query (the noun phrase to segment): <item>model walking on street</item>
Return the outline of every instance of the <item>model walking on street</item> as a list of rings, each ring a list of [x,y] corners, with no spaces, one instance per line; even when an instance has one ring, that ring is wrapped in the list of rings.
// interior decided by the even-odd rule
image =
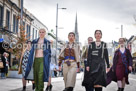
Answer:
[[[44,82],[48,82],[49,78],[50,61],[51,57],[50,41],[48,41],[45,37],[46,31],[45,29],[40,29],[39,32],[39,36],[41,36],[37,39],[33,40],[32,45],[33,43],[30,53],[27,66],[25,76],[26,79],[29,75],[29,73],[31,73],[32,68],[34,72],[33,71],[34,75],[34,80],[36,88],[35,91],[43,91],[44,86]]]
[[[102,87],[104,86],[105,88],[106,84],[106,69],[105,60],[107,64],[107,71],[108,71],[110,66],[109,63],[109,59],[108,52],[107,48],[106,43],[105,44],[102,40],[101,42],[102,34],[101,30],[96,30],[94,36],[95,34],[96,41],[91,43],[91,45],[89,47],[88,54],[87,65],[86,69],[88,72],[84,80],[84,83],[85,81],[84,85],[89,85],[87,86],[94,87],[95,89],[95,91],[102,91]]]
[[[78,68],[78,72],[79,70],[79,63],[80,59],[79,61],[80,54],[79,56],[80,52],[80,48],[78,44],[76,43],[75,42],[75,33],[71,32],[68,34],[68,36],[69,42],[65,44],[61,50],[59,57],[59,70],[61,70],[61,64],[64,59],[63,68],[63,74],[64,78],[65,88],[63,91],[73,91],[74,86],[75,87],[76,80],[77,66]]]
[[[89,46],[93,41],[93,38],[92,37],[88,37],[88,45],[83,46],[82,51],[82,55],[81,56],[84,63],[84,78],[87,73],[86,69],[87,65],[87,59]],[[86,91],[93,91],[93,87],[89,86],[91,87],[85,86]]]
[[[127,50],[125,43],[125,39],[124,38],[120,38],[119,40],[119,44],[120,46],[115,52],[113,60],[113,65],[110,71],[108,72],[107,77],[108,77],[107,81],[109,81],[108,83],[108,85],[110,81],[111,83],[110,79],[117,82],[118,88],[118,90],[116,91],[124,91],[125,85],[125,84],[129,84],[128,77],[128,75],[131,71],[132,73],[132,57],[130,52],[128,48]]]

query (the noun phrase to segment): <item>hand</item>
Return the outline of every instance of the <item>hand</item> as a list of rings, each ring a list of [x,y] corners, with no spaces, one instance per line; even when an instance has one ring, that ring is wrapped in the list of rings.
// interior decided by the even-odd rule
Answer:
[[[61,66],[59,66],[59,71],[61,71]]]
[[[110,70],[110,68],[107,68],[106,71],[107,74]]]
[[[77,72],[81,71],[80,70],[80,68],[77,68]]]
[[[88,72],[90,68],[88,67],[90,66],[86,67],[86,69]]]
[[[132,71],[132,68],[133,67],[129,66],[129,71],[133,72]]]

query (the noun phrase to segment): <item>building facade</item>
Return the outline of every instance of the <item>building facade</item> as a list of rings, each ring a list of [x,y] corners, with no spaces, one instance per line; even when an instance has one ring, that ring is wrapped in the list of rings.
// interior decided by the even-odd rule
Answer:
[[[20,23],[21,7],[21,0],[0,0],[0,28],[3,32],[5,28],[7,31],[8,29],[8,33],[14,34],[17,37],[19,35],[20,31]],[[49,33],[48,28],[39,20],[31,13],[25,8],[23,8],[23,27],[27,36],[28,39],[31,40],[35,39],[39,37],[38,33],[40,28],[42,28],[46,29],[47,34]],[[0,40],[3,39],[3,41],[0,41],[0,54],[3,54],[5,51],[3,47],[2,48],[2,43],[5,42],[9,42],[7,43],[12,42],[8,39],[13,36],[2,34],[4,33],[0,32]],[[8,54],[10,54],[10,58],[9,59],[11,67],[15,65],[18,65],[18,60],[15,59],[15,56],[10,53]],[[48,35],[46,37],[47,39],[52,36]]]

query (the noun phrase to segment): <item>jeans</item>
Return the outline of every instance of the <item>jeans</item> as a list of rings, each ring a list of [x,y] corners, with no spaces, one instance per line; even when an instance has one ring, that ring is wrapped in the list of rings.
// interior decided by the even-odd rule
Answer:
[[[5,73],[1,73],[1,78],[5,78]]]

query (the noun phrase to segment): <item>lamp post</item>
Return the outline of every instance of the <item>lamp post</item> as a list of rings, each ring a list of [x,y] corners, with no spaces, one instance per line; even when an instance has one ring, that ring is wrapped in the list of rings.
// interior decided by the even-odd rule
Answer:
[[[117,27],[116,29],[120,29],[121,31],[121,39],[123,36],[123,25],[121,25],[121,28]]]
[[[58,9],[65,9],[67,8],[60,8],[58,7],[58,3],[57,2],[56,13],[56,62],[57,60],[57,48],[58,36]]]
[[[21,19],[20,24],[22,27],[23,23],[23,0],[21,0]]]
[[[123,37],[123,25],[121,25],[121,37]]]

